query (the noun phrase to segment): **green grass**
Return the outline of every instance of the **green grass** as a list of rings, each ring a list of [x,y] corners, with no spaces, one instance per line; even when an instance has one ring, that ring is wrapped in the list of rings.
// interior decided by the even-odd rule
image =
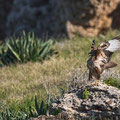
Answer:
[[[111,77],[104,80],[104,82],[108,85],[116,87],[120,89],[120,78],[117,78]]]
[[[67,91],[68,88],[67,88],[69,80],[72,78],[73,73],[76,69],[81,67],[81,71],[82,73],[83,69],[87,69],[86,66],[86,62],[89,57],[88,55],[88,51],[89,53],[93,38],[83,37],[77,36],[73,39],[65,39],[61,41],[63,42],[56,42],[54,46],[53,46],[55,50],[59,52],[59,54],[57,55],[53,55],[49,60],[45,60],[43,63],[37,62],[33,63],[29,62],[22,64],[11,65],[0,68],[0,97],[0,101],[1,101],[6,104],[10,105],[10,107],[16,110],[22,110],[27,112],[29,107],[29,105],[34,105],[34,99],[35,95],[37,96],[38,100],[46,100],[47,98],[47,94],[49,94],[54,98],[58,98],[61,94],[61,89],[63,89],[63,91]],[[95,37],[97,44],[105,40],[108,40],[114,37],[120,33],[119,31],[112,31],[113,30],[110,31],[104,35],[100,35],[97,37]],[[117,62],[119,65],[119,54],[120,56],[119,52],[118,55],[114,54],[113,60]],[[120,70],[120,66],[119,66],[115,69]]]

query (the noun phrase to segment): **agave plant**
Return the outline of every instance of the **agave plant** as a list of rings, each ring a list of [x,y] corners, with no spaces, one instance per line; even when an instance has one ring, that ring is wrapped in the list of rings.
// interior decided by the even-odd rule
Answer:
[[[52,55],[53,55],[54,51],[53,47],[52,49],[53,42],[54,41],[50,40],[44,42],[39,39],[37,39],[34,35],[34,33],[31,33],[31,32],[26,35],[24,31],[22,36],[18,38],[13,37],[6,41],[2,47],[1,53],[0,54],[1,62],[4,64],[8,64],[17,62],[22,63],[24,63],[28,61],[34,61],[32,62],[38,61],[42,61]]]
[[[32,117],[36,117],[40,115],[47,115],[48,117],[49,113],[50,102],[50,98],[47,102],[47,103],[42,100],[39,106],[37,98],[35,95],[35,111],[32,111],[31,105],[30,108],[30,115],[28,116]]]
[[[42,115],[48,115],[46,116],[52,115],[56,115],[62,111],[58,108],[59,109],[53,109],[52,111],[50,110],[51,102],[51,98],[48,94],[48,100],[46,101],[44,101],[42,100],[39,105],[36,95],[35,98],[35,107],[33,111],[31,106],[30,105],[29,110],[30,112],[29,117],[36,117]]]
[[[10,109],[6,109],[2,112],[0,112],[0,120],[27,120],[27,116],[26,113],[19,111],[16,113]]]

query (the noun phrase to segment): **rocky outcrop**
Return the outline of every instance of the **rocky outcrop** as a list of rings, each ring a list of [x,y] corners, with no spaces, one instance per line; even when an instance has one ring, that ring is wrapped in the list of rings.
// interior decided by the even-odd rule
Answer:
[[[69,88],[68,92],[64,93],[62,97],[57,100],[56,102],[52,103],[50,111],[58,109],[58,108],[61,109],[61,113],[60,113],[57,115],[46,116],[42,115],[37,118],[31,118],[30,120],[73,120],[105,120],[103,119],[112,120],[119,120],[120,118],[120,89],[119,89],[115,87],[109,86],[102,82],[102,80],[100,80],[98,86],[92,86],[90,85],[90,81],[88,81],[88,71],[80,68],[79,68],[74,71],[72,79],[67,82],[69,87]],[[101,79],[109,78],[111,77],[116,78],[120,78],[120,74],[119,71],[115,70],[115,68],[106,71],[102,76]]]
[[[75,120],[73,116],[72,115],[65,112],[61,112],[63,113],[59,113],[58,115],[52,115],[48,116],[42,115],[37,118],[31,118],[28,120]]]
[[[120,90],[114,87],[108,86],[105,84],[101,83],[100,82],[98,86],[92,86],[94,87],[89,86],[85,86],[84,88],[78,88],[68,92],[69,93],[64,94],[63,98],[59,99],[59,101],[55,103],[53,103],[53,108],[59,108],[63,111],[68,112],[66,113],[72,114],[72,117],[73,115],[75,120],[76,120],[84,118],[86,119],[88,118],[92,118],[92,117],[97,120],[105,118],[109,118],[111,120],[116,120],[120,119]],[[83,94],[86,87],[87,91],[89,92],[89,96],[88,99],[84,99]]]
[[[34,31],[37,36],[40,37],[52,36],[57,37],[62,34],[66,34],[66,25],[65,20],[66,18],[64,12],[64,8],[63,5],[65,4],[58,0],[22,0],[14,0],[14,3],[13,8],[11,12],[8,17],[7,28],[8,26],[8,36],[12,35],[13,33],[17,35],[23,34],[22,33],[22,31],[25,30],[26,32],[30,31]]]
[[[0,40],[4,39],[6,35],[6,28],[7,30],[6,26],[7,18],[12,6],[13,1],[7,0],[0,0]]]
[[[7,22],[8,30],[8,35],[12,35],[13,33],[17,34],[21,34],[21,31],[25,30],[28,31],[35,31],[38,37],[39,36],[43,36],[45,35],[58,37],[60,35],[67,35],[70,37],[74,37],[74,34],[77,33],[84,36],[94,36],[101,32],[103,30],[110,28],[112,24],[112,16],[108,16],[116,9],[118,4],[120,0],[110,0],[112,1],[104,0],[97,1],[95,0],[84,1],[78,0],[76,1],[72,0],[68,0],[64,1],[64,0],[59,1],[53,0],[45,0],[47,1],[41,0],[25,0],[27,1],[21,0],[14,0],[13,10],[11,12],[8,18],[8,24]],[[119,14],[117,10],[116,12],[113,16],[118,13]]]
[[[113,22],[114,19],[116,19],[115,16],[118,17],[119,21],[116,22],[116,24],[119,28],[120,26],[120,24],[117,23],[120,21],[120,14],[118,10],[115,10],[119,8],[120,6],[117,4],[120,4],[120,0],[98,0],[100,1],[95,0],[91,0],[87,1],[83,0],[77,0],[75,3],[74,0],[67,0],[68,3],[71,11],[71,17],[67,23],[68,33],[70,37],[73,37],[76,32],[83,36],[95,36],[99,34],[101,32],[108,29],[112,26]],[[114,13],[112,12],[115,11]],[[114,15],[114,18],[113,17]]]
[[[64,94],[62,98],[59,99],[59,100],[52,104],[52,108],[51,110],[60,108],[62,112],[57,115],[52,115],[48,116],[42,115],[37,118],[32,118],[29,120],[84,120],[92,120],[90,119],[99,120],[105,120],[103,119],[112,120],[119,120],[120,118],[120,90],[114,87],[108,86],[107,85],[100,82],[98,86],[91,86],[87,85],[83,87],[77,88],[72,90],[67,93]],[[89,97],[85,98],[85,90],[87,90],[87,94],[88,96]]]
[[[105,30],[107,30],[112,27],[113,28],[119,28],[120,26],[120,11],[119,13],[120,5],[120,0],[68,0],[13,0],[13,2],[12,9],[10,12],[9,6],[12,2],[4,5],[5,1],[0,4],[4,6],[4,9],[8,8],[7,12],[4,14],[3,9],[1,13],[1,14],[8,16],[7,18],[7,22],[3,16],[3,22],[1,22],[1,27],[0,25],[1,32],[2,30],[8,35],[6,36],[10,36],[14,34],[19,35],[21,35],[23,30],[27,31],[26,32],[30,31],[34,31],[37,36],[40,37],[50,36],[55,37],[69,36],[70,38],[74,37],[75,33],[77,33],[83,36],[95,36],[104,31]],[[3,28],[6,28],[6,31],[3,30]],[[3,26],[6,26],[7,24],[7,28]],[[4,23],[6,22],[6,25]]]

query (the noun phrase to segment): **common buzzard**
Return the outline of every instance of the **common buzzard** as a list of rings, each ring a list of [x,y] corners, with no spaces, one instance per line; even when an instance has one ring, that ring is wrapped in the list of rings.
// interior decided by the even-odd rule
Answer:
[[[111,68],[117,66],[117,64],[116,63],[111,61],[112,54],[117,51],[120,50],[120,36],[118,36],[112,39],[113,40],[103,42],[97,47],[96,48],[95,41],[94,39],[93,42],[93,43],[91,47],[92,49],[89,53],[90,57],[87,62],[87,66],[89,70],[89,80],[91,80],[91,84],[93,84],[93,77],[97,78],[96,79],[95,85],[96,84],[97,86],[98,82],[97,80],[99,80],[101,75],[105,69]]]

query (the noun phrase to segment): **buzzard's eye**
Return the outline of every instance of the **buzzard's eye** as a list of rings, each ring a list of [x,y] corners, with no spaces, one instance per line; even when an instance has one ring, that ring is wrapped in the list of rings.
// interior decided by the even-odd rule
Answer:
[[[101,49],[107,49],[109,45],[108,43],[103,43],[105,44],[101,45]]]
[[[106,47],[108,45],[105,44],[100,47]]]

